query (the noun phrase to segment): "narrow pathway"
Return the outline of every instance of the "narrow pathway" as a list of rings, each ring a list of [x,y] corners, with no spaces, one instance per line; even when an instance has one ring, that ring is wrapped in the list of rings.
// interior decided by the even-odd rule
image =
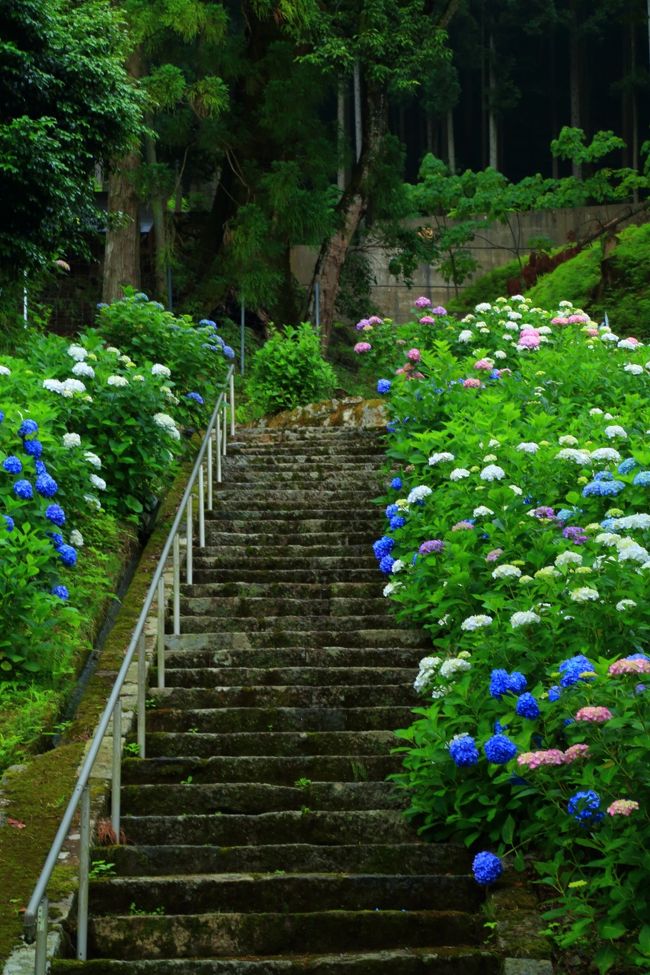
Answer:
[[[148,714],[147,759],[124,761],[123,806],[127,847],[96,851],[95,857],[115,862],[117,876],[91,884],[90,962],[56,961],[52,971],[172,975],[307,973],[318,975],[491,975],[501,970],[496,957],[480,947],[484,932],[479,890],[470,877],[468,854],[448,845],[422,844],[400,814],[401,799],[384,778],[400,764],[391,753],[393,729],[409,723],[413,678],[428,641],[419,633],[398,628],[389,614],[370,545],[380,518],[369,502],[380,490],[381,444],[374,432],[306,428],[292,431],[248,433],[227,461],[224,485],[207,529],[207,547],[195,561],[194,584],[183,589],[181,637],[168,637],[166,691],[150,691],[158,706]]]

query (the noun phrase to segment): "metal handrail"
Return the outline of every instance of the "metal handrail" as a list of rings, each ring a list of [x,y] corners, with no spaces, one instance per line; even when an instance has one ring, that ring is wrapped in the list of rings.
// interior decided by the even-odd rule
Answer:
[[[24,938],[29,943],[36,941],[34,975],[46,975],[47,957],[48,909],[47,887],[78,807],[81,802],[80,852],[77,921],[77,959],[86,961],[87,953],[89,864],[91,833],[89,779],[111,720],[113,724],[111,822],[116,844],[120,843],[121,729],[121,691],[137,650],[138,656],[137,681],[137,736],[140,757],[145,757],[145,696],[146,666],[144,629],[153,604],[157,597],[157,673],[159,690],[165,687],[164,641],[165,637],[165,568],[171,552],[173,565],[173,634],[180,635],[180,530],[184,515],[186,520],[186,581],[191,584],[193,572],[193,491],[198,481],[199,547],[205,547],[205,478],[207,465],[207,509],[213,510],[213,477],[214,469],[213,444],[216,448],[216,481],[222,481],[222,457],[226,457],[228,433],[235,434],[234,367],[230,366],[215,406],[190,477],[152,579],[123,661],[78,776],[70,799],[24,915]]]

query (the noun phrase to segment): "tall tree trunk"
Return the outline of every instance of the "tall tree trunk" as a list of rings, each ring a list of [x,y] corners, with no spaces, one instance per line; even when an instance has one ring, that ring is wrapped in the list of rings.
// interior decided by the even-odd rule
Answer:
[[[448,167],[452,175],[456,170],[456,156],[455,143],[454,120],[453,109],[449,109],[446,116],[447,156]]]
[[[338,230],[322,244],[316,265],[307,301],[311,303],[315,282],[320,281],[320,301],[321,341],[323,352],[327,351],[333,325],[341,271],[354,236],[359,227],[368,207],[368,177],[370,166],[388,129],[386,96],[383,90],[367,89],[365,93],[365,112],[361,155],[352,175],[352,179],[337,208]]]
[[[345,188],[345,151],[346,141],[345,118],[345,81],[341,77],[338,82],[337,93],[337,154],[338,158],[337,175],[337,185],[339,190],[343,192]]]
[[[135,188],[135,174],[140,164],[140,151],[133,151],[121,159],[112,161],[109,174],[107,210],[108,222],[105,245],[103,276],[103,301],[109,303],[122,297],[124,285],[140,286],[140,246],[139,203]],[[136,79],[142,75],[141,49],[137,48],[128,57],[126,65],[129,74]]]
[[[495,53],[495,48],[493,35],[491,35],[489,45],[489,75],[488,108],[489,146],[489,165],[493,170],[498,170],[498,135],[497,120],[494,107],[494,103],[496,90]]]
[[[156,189],[154,180],[154,192],[151,200],[155,249],[154,274],[156,298],[164,302],[167,290],[167,265],[168,261],[167,248],[166,208],[164,199]],[[157,158],[156,145],[152,136],[148,135],[145,138],[145,156],[147,164],[152,167],[157,166]],[[147,126],[152,127],[153,121],[149,118]]]
[[[550,124],[551,132],[549,142],[557,137],[559,133],[559,128],[557,112],[557,81],[556,58],[556,36],[554,30],[549,40],[550,97]],[[552,154],[552,179],[558,179],[559,175],[559,163],[557,157]]]
[[[576,0],[571,0],[570,56],[569,54],[570,74],[569,82],[570,86],[570,127],[580,128],[582,119],[581,108],[581,87],[580,83],[581,69],[581,49],[579,34],[577,8]],[[572,175],[577,179],[582,179],[582,165],[575,160],[572,164]]]

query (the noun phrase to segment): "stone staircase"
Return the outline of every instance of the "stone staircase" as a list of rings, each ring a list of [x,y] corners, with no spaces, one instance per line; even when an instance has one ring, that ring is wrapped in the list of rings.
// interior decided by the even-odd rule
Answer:
[[[96,850],[92,858],[113,862],[116,875],[91,882],[88,963],[56,959],[52,973],[155,973],[159,975],[300,975],[489,975],[502,971],[498,957],[483,947],[482,892],[470,877],[468,853],[453,846],[422,843],[400,813],[402,799],[384,778],[399,766],[392,730],[409,723],[417,663],[429,644],[420,633],[397,627],[389,612],[370,545],[381,529],[381,517],[369,502],[380,492],[381,444],[375,432],[309,428],[247,434],[231,450],[214,513],[206,526],[207,548],[195,554],[193,585],[183,588],[182,636],[167,638],[166,690],[149,692],[157,706],[148,713],[147,757],[125,759],[123,775],[123,826],[128,845]]]

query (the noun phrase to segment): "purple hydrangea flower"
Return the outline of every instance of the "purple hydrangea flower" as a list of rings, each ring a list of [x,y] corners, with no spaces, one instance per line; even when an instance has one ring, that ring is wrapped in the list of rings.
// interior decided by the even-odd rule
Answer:
[[[419,554],[424,555],[442,552],[444,549],[445,545],[444,541],[437,539],[429,540],[422,543],[419,548]]]
[[[562,533],[563,537],[569,540],[574,544],[578,545],[583,544],[587,541],[588,537],[579,526],[568,526],[563,529]]]

